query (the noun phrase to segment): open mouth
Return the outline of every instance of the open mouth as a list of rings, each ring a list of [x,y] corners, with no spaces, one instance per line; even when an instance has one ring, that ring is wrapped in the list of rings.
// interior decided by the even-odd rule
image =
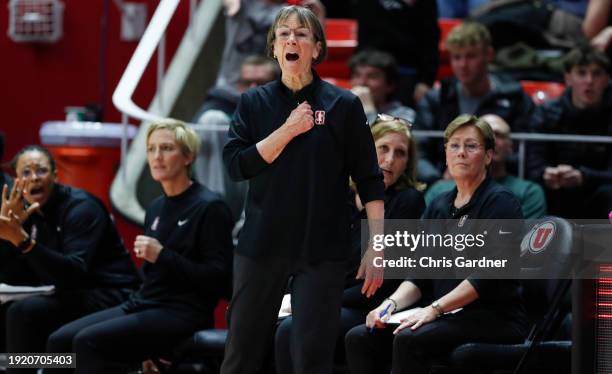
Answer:
[[[32,187],[30,191],[30,196],[35,197],[39,197],[43,195],[44,191],[43,187]]]
[[[296,53],[287,53],[286,56],[286,60],[289,61],[297,61],[299,59],[299,55]]]

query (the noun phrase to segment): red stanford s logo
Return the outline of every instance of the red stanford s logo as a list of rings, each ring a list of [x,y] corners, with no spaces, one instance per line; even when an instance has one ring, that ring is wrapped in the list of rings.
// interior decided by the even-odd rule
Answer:
[[[324,125],[325,123],[325,111],[321,110],[317,110],[314,114],[315,121],[313,122],[317,125]]]

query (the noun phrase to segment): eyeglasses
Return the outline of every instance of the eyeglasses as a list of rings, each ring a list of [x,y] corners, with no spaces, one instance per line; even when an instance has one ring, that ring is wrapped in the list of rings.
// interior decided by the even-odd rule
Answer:
[[[276,38],[283,41],[289,40],[292,33],[293,33],[295,39],[307,39],[312,37],[312,32],[307,28],[291,29],[287,27],[281,27],[276,30]]]
[[[413,125],[411,122],[404,118],[392,116],[388,114],[380,113],[377,116],[376,120],[373,122],[371,126],[375,126],[379,123],[385,122],[396,121],[406,126],[409,130],[411,129]]]
[[[482,147],[482,145],[478,143],[467,143],[463,144],[463,146],[459,143],[447,143],[446,146],[447,150],[451,153],[459,153],[461,149],[461,147],[468,153],[473,153],[477,152],[480,147]]]
[[[29,169],[25,169],[20,173],[22,178],[28,178],[32,176],[32,175],[36,175],[38,177],[42,177],[46,176],[49,172],[49,168],[44,167],[40,167],[33,170]]]

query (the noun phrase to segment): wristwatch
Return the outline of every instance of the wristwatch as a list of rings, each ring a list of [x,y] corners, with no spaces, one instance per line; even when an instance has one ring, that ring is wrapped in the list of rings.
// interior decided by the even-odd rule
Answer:
[[[444,311],[441,306],[439,302],[440,301],[434,301],[431,305],[431,306],[437,313],[437,317],[441,317],[444,313]]]

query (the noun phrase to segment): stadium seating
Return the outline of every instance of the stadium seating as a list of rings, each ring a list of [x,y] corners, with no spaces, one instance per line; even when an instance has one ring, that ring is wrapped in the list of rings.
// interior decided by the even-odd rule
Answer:
[[[332,77],[342,79],[349,79],[350,73],[347,64],[348,59],[351,57],[357,45],[357,24],[356,20],[350,19],[327,19],[325,23],[328,51],[328,57],[324,62],[316,66],[316,70],[321,77]]]

